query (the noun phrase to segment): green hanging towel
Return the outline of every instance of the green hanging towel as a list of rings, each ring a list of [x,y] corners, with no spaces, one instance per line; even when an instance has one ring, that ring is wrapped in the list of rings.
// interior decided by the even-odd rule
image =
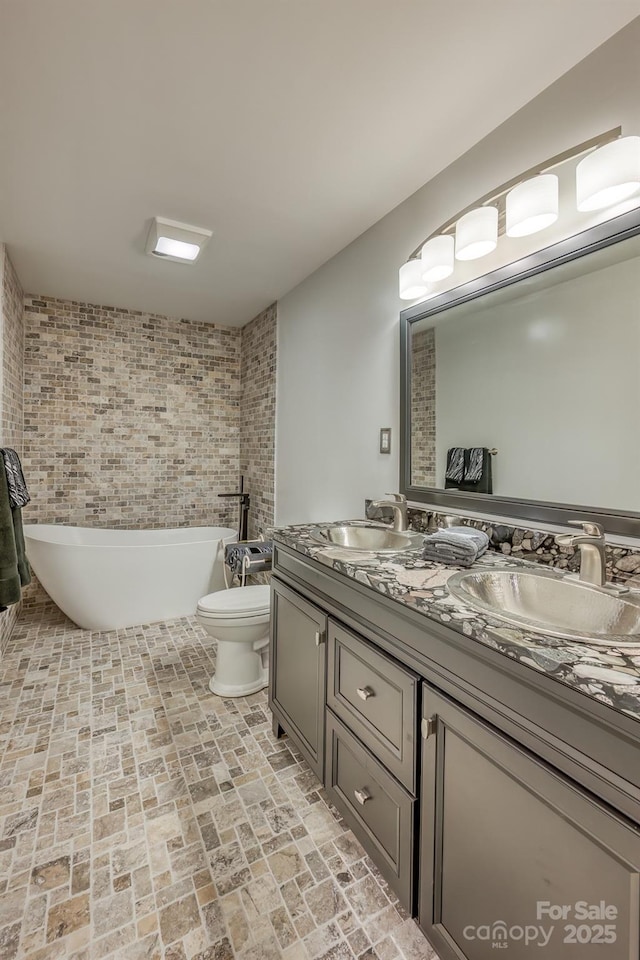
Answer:
[[[0,610],[19,601],[21,596],[21,587],[29,583],[31,579],[30,569],[26,556],[20,507],[11,507],[5,470],[3,466],[0,470]]]

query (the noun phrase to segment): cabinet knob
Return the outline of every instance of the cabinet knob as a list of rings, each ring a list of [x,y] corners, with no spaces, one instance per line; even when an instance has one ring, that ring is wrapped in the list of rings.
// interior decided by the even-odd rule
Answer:
[[[357,789],[354,791],[354,795],[357,801],[360,805],[363,805],[369,800],[373,798],[367,788],[363,788],[361,789]]]
[[[319,647],[324,641],[324,633],[320,631],[316,631],[315,634],[315,643],[316,647]]]
[[[358,696],[364,701],[375,695],[373,689],[368,686],[363,687],[358,687],[357,692]]]

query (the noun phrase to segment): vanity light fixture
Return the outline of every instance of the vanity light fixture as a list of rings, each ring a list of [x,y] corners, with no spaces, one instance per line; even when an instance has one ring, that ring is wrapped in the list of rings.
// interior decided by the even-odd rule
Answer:
[[[454,238],[450,235],[442,234],[427,241],[422,247],[421,256],[423,268],[422,278],[428,283],[435,283],[445,279],[453,273],[454,267]]]
[[[559,182],[556,174],[542,174],[517,185],[506,195],[506,234],[511,237],[522,237],[536,233],[548,227],[558,219],[559,199]]]
[[[148,233],[145,250],[147,254],[167,260],[183,263],[191,263],[195,262],[204,246],[209,242],[213,231],[160,217],[155,217],[152,221]]]
[[[617,139],[600,147],[588,155],[578,164],[576,172],[576,184],[577,206],[579,211],[594,211],[622,202],[640,191],[640,136],[629,136]]]
[[[400,297],[406,300],[426,297],[429,284],[437,284],[451,276],[455,268],[454,260],[471,261],[485,256],[496,248],[499,237],[505,234],[513,238],[525,237],[547,228],[559,218],[559,179],[552,171],[571,161],[579,161],[575,170],[578,211],[591,211],[612,207],[611,217],[618,214],[620,205],[627,201],[640,203],[640,136],[622,137],[621,126],[598,135],[544,161],[497,187],[459,212],[421,242],[400,270]],[[442,286],[430,292],[429,296],[436,296],[451,287]]]
[[[455,259],[466,261],[478,259],[491,253],[497,247],[498,231],[498,209],[493,206],[483,206],[469,211],[458,220],[455,231]]]
[[[399,275],[400,299],[411,300],[416,299],[425,295],[428,288],[426,283],[423,279],[423,265],[421,259],[412,259],[400,266]]]

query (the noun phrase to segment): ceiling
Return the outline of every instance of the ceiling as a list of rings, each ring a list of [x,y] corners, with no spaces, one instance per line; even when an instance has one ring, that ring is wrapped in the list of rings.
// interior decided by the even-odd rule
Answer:
[[[0,239],[6,242],[25,291],[240,326],[280,297],[638,14],[638,0],[484,0],[133,0],[0,0]],[[155,260],[143,254],[146,228],[154,214],[210,228],[215,235],[194,267]]]

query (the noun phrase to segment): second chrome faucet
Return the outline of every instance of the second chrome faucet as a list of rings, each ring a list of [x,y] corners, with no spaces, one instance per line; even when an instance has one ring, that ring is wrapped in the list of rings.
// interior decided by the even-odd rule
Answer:
[[[606,545],[604,528],[598,523],[588,521],[570,520],[570,525],[582,528],[582,532],[575,534],[561,534],[555,537],[557,545],[563,546],[578,547],[580,551],[580,580],[598,586],[604,586],[606,582],[606,574],[605,551]]]

